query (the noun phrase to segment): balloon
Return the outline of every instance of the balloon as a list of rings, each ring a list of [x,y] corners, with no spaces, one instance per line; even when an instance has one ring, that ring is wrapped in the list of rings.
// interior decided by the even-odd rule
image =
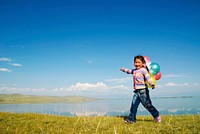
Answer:
[[[147,56],[143,56],[146,63],[147,68],[150,70],[150,66],[151,62],[149,57]]]
[[[157,80],[159,80],[161,78],[162,74],[160,71],[159,73],[158,73],[153,77]]]
[[[150,66],[151,62],[147,62],[149,63],[146,63],[146,65],[150,71]]]
[[[150,58],[146,56],[143,56],[145,60],[146,63],[149,63],[150,62]]]
[[[153,76],[157,74],[159,71],[160,73],[160,66],[156,63],[151,63],[150,66],[150,72]]]
[[[153,84],[156,85],[156,80],[152,74],[150,74],[151,79],[153,80]],[[149,88],[153,87],[146,81],[145,83],[146,83],[148,88]]]

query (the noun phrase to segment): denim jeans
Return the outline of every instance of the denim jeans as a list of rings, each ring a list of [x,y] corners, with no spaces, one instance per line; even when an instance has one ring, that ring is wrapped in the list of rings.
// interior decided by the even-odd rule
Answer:
[[[134,93],[132,102],[130,110],[129,119],[133,121],[136,121],[136,116],[138,107],[140,103],[141,102],[144,107],[149,111],[151,115],[155,118],[159,116],[159,112],[158,111],[152,104],[149,94],[149,90],[147,89],[141,89],[139,90],[135,90]]]

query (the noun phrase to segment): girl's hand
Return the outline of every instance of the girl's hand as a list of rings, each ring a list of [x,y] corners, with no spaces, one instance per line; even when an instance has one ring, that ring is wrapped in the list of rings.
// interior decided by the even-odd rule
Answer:
[[[121,71],[125,70],[123,69],[125,68],[120,68]]]
[[[152,85],[152,89],[156,88],[155,87],[155,85]]]

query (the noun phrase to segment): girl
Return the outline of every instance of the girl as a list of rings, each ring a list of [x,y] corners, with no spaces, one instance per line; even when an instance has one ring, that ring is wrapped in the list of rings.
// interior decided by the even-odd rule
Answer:
[[[156,122],[161,122],[161,118],[158,111],[157,110],[152,104],[151,101],[149,94],[149,90],[148,89],[147,84],[145,84],[146,80],[152,87],[153,90],[155,87],[155,86],[148,72],[148,68],[146,67],[146,63],[144,57],[139,55],[134,57],[134,63],[135,69],[127,70],[129,69],[121,68],[120,70],[127,73],[128,74],[133,74],[134,88],[134,93],[129,115],[127,119],[125,119],[125,123],[135,123],[136,121],[136,119],[137,109],[140,103],[141,102],[144,107],[149,111],[154,118]]]

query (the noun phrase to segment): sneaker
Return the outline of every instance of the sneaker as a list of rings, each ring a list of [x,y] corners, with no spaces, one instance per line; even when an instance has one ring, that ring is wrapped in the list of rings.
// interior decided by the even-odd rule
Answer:
[[[159,114],[159,116],[155,118],[155,121],[159,123],[161,122],[161,116]]]
[[[128,118],[123,121],[128,124],[132,124],[136,122],[134,121],[133,121]]]

